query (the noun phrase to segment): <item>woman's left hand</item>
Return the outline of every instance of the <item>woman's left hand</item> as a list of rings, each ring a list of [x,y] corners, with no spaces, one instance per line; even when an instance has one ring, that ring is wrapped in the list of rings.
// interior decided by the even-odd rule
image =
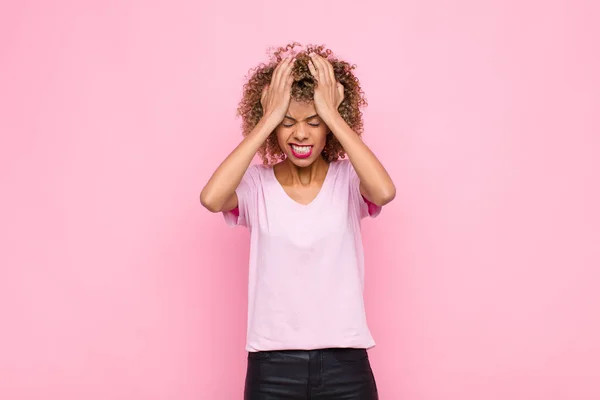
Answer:
[[[328,60],[312,52],[310,55],[311,60],[308,64],[310,72],[317,83],[315,87],[314,102],[315,109],[321,118],[325,119],[330,115],[338,112],[338,108],[344,99],[344,88],[342,84],[335,79],[333,67]]]

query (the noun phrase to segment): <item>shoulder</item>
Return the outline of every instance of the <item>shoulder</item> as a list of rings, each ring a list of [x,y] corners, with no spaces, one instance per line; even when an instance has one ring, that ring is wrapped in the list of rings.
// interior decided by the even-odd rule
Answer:
[[[350,177],[355,173],[354,167],[348,158],[340,159],[330,162],[330,168],[333,168],[334,173],[339,176]]]
[[[332,167],[336,170],[340,170],[347,169],[350,164],[351,166],[350,160],[346,158],[344,159],[340,159],[333,161],[330,162],[330,167]]]
[[[245,173],[245,176],[255,179],[259,179],[265,176],[270,173],[271,173],[272,169],[272,165],[256,164],[251,164],[247,169]]]
[[[262,186],[264,182],[268,180],[269,175],[272,170],[272,166],[268,165],[258,164],[251,164],[247,169],[244,174],[240,183],[240,185],[249,188],[256,188]]]

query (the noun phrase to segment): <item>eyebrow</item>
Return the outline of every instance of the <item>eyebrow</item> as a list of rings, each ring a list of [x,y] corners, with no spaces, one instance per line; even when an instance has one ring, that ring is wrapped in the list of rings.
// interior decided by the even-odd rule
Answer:
[[[313,114],[315,115],[310,116],[304,119],[307,120],[314,118],[319,116],[318,115],[318,114]],[[288,115],[286,115],[285,118],[290,119],[294,121],[298,121],[292,117]]]

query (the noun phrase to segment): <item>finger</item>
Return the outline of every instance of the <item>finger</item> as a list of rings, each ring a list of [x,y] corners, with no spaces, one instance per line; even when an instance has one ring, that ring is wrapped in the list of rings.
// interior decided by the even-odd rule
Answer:
[[[286,84],[286,88],[290,88],[294,81],[294,76],[292,73],[293,69],[291,67],[289,70],[289,74],[287,75]]]
[[[336,82],[334,69],[333,66],[330,61],[325,58],[323,58],[323,60],[327,68],[331,82]]]
[[[283,73],[282,82],[284,85],[286,87],[292,83],[293,83],[294,78],[292,73],[295,62],[295,58],[290,58],[290,59]]]
[[[281,66],[285,60],[282,60],[282,62],[278,63],[275,67],[272,74],[271,83],[272,85],[276,83],[277,82],[279,70],[281,69]]]
[[[321,69],[314,53],[313,54],[312,52],[311,57],[309,64],[309,69],[312,64],[312,70],[313,76],[319,84],[320,83],[324,83],[322,75],[320,69]]]
[[[277,84],[276,83],[278,79],[278,75],[279,71],[284,60],[282,60],[282,62],[278,63],[273,70],[271,78],[271,85]]]
[[[273,75],[273,82],[276,88],[280,86],[282,78],[282,74],[285,70],[288,65],[291,58],[292,57],[288,56],[280,62],[276,68]]]
[[[264,86],[261,95],[260,102],[262,107],[264,108],[265,106],[265,101],[267,93],[269,86],[268,84]]]
[[[308,64],[309,70],[310,71],[312,76],[313,76],[314,80],[318,82],[318,75],[316,70],[312,62],[312,60],[309,60]]]
[[[318,78],[320,82],[325,83],[329,81],[328,76],[326,73],[326,67],[323,62],[321,58],[318,54],[314,54],[312,59],[315,66],[318,74]]]
[[[339,96],[339,100],[338,107],[340,106],[343,101],[345,97],[344,92],[344,86],[339,82],[337,82],[337,88]]]
[[[323,74],[328,80],[328,81],[333,82],[335,81],[335,77],[333,73],[333,68],[331,64],[326,58],[321,56],[317,54],[316,58],[319,63],[319,65]]]

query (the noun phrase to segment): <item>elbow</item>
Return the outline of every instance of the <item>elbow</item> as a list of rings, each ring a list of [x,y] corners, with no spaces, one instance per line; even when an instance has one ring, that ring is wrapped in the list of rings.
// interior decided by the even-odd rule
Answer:
[[[203,207],[209,211],[213,213],[216,213],[221,211],[221,205],[217,204],[204,189],[201,193],[200,196],[200,202]]]
[[[395,186],[392,185],[391,187],[381,191],[377,196],[372,196],[374,197],[372,201],[375,204],[380,207],[381,207],[393,201],[396,195],[396,191]]]

